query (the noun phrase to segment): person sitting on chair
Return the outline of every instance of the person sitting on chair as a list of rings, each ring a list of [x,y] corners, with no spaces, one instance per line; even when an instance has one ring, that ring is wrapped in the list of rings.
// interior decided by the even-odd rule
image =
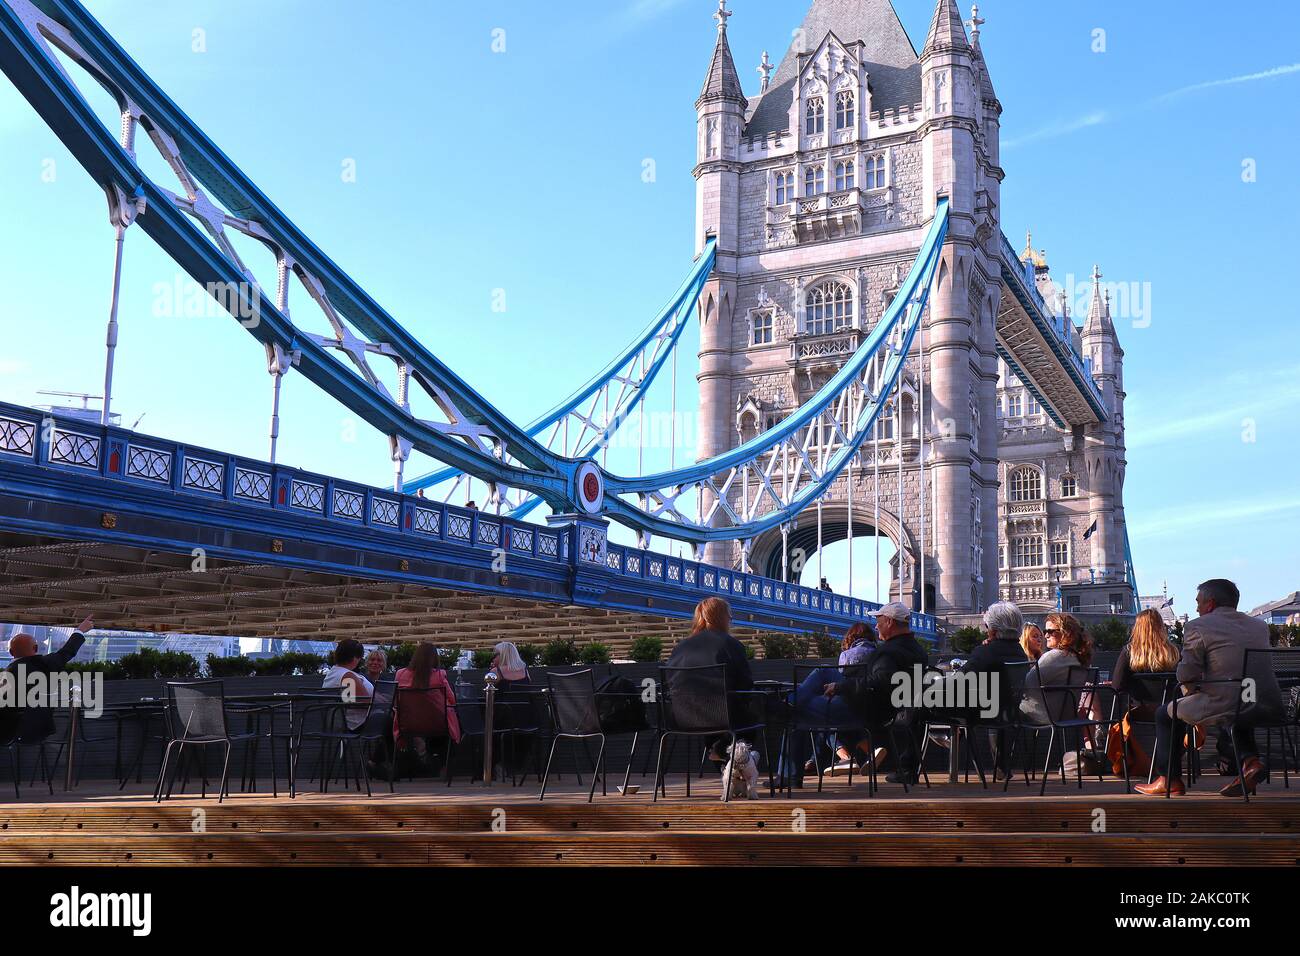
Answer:
[[[1265,673],[1246,675],[1254,680],[1254,704],[1239,710],[1243,688],[1236,683],[1243,678],[1245,655],[1247,649],[1269,649],[1270,635],[1267,623],[1237,610],[1239,591],[1231,581],[1215,578],[1198,586],[1196,601],[1198,617],[1185,625],[1182,657],[1177,664],[1176,677],[1188,695],[1156,711],[1155,766],[1162,771],[1173,765],[1168,781],[1163,773],[1151,783],[1134,788],[1147,795],[1183,795],[1187,791],[1180,772],[1188,724],[1237,722],[1230,732],[1220,727],[1220,751],[1234,749],[1241,762],[1241,775],[1219,791],[1222,796],[1239,797],[1244,791],[1253,794],[1258,784],[1268,780],[1268,769],[1260,759],[1252,718],[1271,716],[1281,709],[1281,690],[1270,667]],[[1171,753],[1165,749],[1172,738]]]
[[[1155,711],[1160,702],[1158,692],[1147,683],[1138,679],[1137,675],[1155,673],[1172,673],[1180,660],[1179,650],[1169,638],[1167,629],[1157,609],[1145,609],[1137,615],[1128,642],[1120,652],[1113,668],[1110,683],[1115,691],[1128,695],[1131,706],[1122,719],[1122,728],[1112,728],[1108,749],[1116,773],[1123,773],[1124,759],[1120,749],[1126,741],[1128,749],[1127,762],[1131,773],[1146,775],[1151,759],[1129,726],[1133,722],[1149,723],[1155,721]]]
[[[385,678],[388,672],[388,659],[386,654],[381,648],[374,648],[367,655],[365,659],[365,673],[367,678],[372,684]]]
[[[911,610],[901,603],[891,601],[874,614],[880,641],[868,663],[865,674],[847,677],[840,681],[826,684],[823,692],[828,699],[843,695],[864,720],[874,739],[885,739],[889,722],[905,715],[905,711],[894,708],[895,674],[904,673],[912,680],[917,666],[924,669],[928,662],[928,655],[910,630]],[[890,782],[914,783],[917,779],[918,765],[915,744],[910,726],[903,726],[903,721],[899,721],[896,733],[900,751],[897,755],[898,771],[887,776]]]
[[[857,718],[852,706],[846,697],[827,698],[823,691],[827,684],[841,681],[850,676],[859,676],[867,672],[869,662],[876,649],[876,635],[869,623],[859,622],[852,625],[842,640],[837,668],[818,668],[808,673],[794,693],[794,705],[799,718],[807,723],[828,726],[851,723]],[[839,745],[832,734],[830,742],[819,738],[818,749],[824,746],[835,754],[835,761],[825,772],[832,776],[847,771],[853,758],[846,747]],[[797,767],[810,742],[802,734],[794,738],[792,756]],[[819,754],[814,754],[804,765],[803,774],[816,773]],[[858,749],[860,764],[869,757]]]
[[[433,644],[422,642],[415,649],[409,666],[398,670],[395,677],[398,690],[397,705],[394,709],[393,735],[398,751],[412,750],[419,761],[426,760],[426,738],[447,736],[454,743],[460,742],[461,734],[454,693],[444,670],[438,667],[438,650]],[[403,712],[420,721],[419,727],[403,728],[399,719]]]
[[[334,662],[327,673],[322,684],[322,688],[340,688],[349,702],[365,702],[373,695],[373,686],[367,677],[357,671],[364,657],[364,648],[358,640],[348,638],[338,641],[333,654]],[[350,730],[358,730],[366,720],[367,710],[366,706],[348,706],[346,710],[346,723]]]
[[[711,596],[699,602],[695,610],[690,635],[676,644],[667,662],[667,668],[689,668],[721,664],[725,666],[728,693],[751,691],[754,686],[749,661],[743,645],[730,633],[731,613],[729,604],[721,598]],[[745,698],[733,697],[729,701],[729,717],[733,726],[746,726],[756,722],[752,710]],[[720,765],[727,760],[725,749],[727,738],[720,738],[710,746],[710,759]]]
[[[9,652],[13,659],[6,669],[21,695],[27,675],[39,673],[45,675],[64,671],[85,642],[85,633],[93,628],[93,614],[85,618],[58,651],[42,655],[34,637],[25,633],[14,634],[9,643]],[[51,707],[38,708],[7,707],[0,710],[0,746],[10,744],[22,732],[26,743],[34,743],[47,738],[55,732],[54,716]],[[23,720],[24,710],[28,720]]]

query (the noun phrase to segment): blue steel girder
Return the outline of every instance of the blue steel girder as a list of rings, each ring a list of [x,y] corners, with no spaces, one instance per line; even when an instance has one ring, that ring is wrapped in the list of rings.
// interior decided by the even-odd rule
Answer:
[[[1029,267],[1023,264],[1006,237],[1001,235],[1001,271],[1004,294],[996,324],[999,354],[1026,386],[1058,427],[1105,422],[1109,417],[1099,388],[1074,350],[1065,318],[1052,315],[1038,291]]]
[[[794,517],[825,492],[856,455],[896,383],[922,314],[947,223],[947,202],[941,201],[906,285],[862,348],[816,396],[778,427],[728,453],[690,467],[641,478],[607,476],[591,463],[555,454],[496,410],[391,318],[353,280],[311,243],[150,79],[76,0],[0,0],[0,66],[105,192],[118,227],[136,222],[202,286],[221,290],[232,313],[257,317],[243,325],[271,354],[292,356],[303,375],[391,439],[398,455],[405,442],[463,472],[536,495],[557,511],[576,512],[593,499],[575,487],[579,476],[602,479],[598,511],[638,531],[697,542],[751,538]],[[107,132],[49,48],[50,42],[82,66],[116,98],[122,113],[122,141]],[[228,227],[260,241],[276,254],[280,285],[273,303],[247,272],[225,232]],[[185,194],[179,196],[155,184],[136,164],[133,147],[136,128],[145,128],[175,173]],[[300,330],[288,315],[286,286],[296,274],[334,329],[332,338]],[[447,420],[438,423],[413,414],[405,387],[410,379],[421,386]],[[395,362],[399,375],[397,395],[389,391],[368,364],[372,354]],[[752,478],[758,482],[755,498],[737,511],[727,497]],[[693,521],[677,504],[685,491],[695,495],[699,514]],[[330,350],[345,352],[355,371],[330,356]]]
[[[408,440],[423,452],[489,481],[526,489],[560,510],[573,509],[572,481],[579,463],[550,453],[486,401],[406,331],[285,217],[260,191],[153,82],[75,0],[0,0],[0,67],[105,192],[115,215],[137,224],[206,290],[220,290],[222,304],[253,320],[241,323],[261,344],[293,356],[300,373],[382,432]],[[45,43],[53,43],[81,65],[116,98],[123,113],[123,141],[114,140]],[[244,269],[223,231],[233,227],[272,248],[280,264],[281,291],[274,303]],[[370,353],[391,359],[425,390],[448,421],[418,419],[403,395],[394,396],[366,366]],[[283,283],[295,272],[337,331],[335,340],[300,331],[284,309]],[[180,197],[152,181],[137,165],[132,147],[136,126],[146,129],[172,166],[187,194]],[[361,374],[329,356],[327,346],[344,350]],[[230,212],[218,210],[209,194]]]

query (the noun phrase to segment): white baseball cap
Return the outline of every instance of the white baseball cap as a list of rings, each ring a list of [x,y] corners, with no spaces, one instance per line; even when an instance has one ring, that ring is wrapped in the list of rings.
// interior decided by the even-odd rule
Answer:
[[[881,617],[886,617],[902,623],[910,623],[911,611],[908,607],[900,602],[890,602],[881,607],[879,610],[869,614],[869,616],[877,619]]]

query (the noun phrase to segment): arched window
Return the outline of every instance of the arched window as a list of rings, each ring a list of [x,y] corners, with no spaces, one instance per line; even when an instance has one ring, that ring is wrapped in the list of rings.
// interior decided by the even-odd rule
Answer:
[[[868,189],[874,189],[883,188],[886,183],[885,159],[883,155],[874,155],[867,158],[865,168],[865,177],[864,186]]]
[[[806,300],[805,331],[810,334],[824,334],[847,328],[852,322],[854,293],[848,286],[837,282],[830,282],[809,291]]]
[[[836,100],[836,130],[852,129],[855,125],[855,95],[850,89],[838,93]]]
[[[771,310],[752,313],[753,328],[752,345],[765,345],[773,343],[773,332],[774,318]]]
[[[825,170],[823,166],[818,165],[809,167],[805,170],[805,195],[810,197],[822,194],[825,190]]]
[[[1014,502],[1033,501],[1042,499],[1042,490],[1041,477],[1037,471],[1032,468],[1024,467],[1013,471],[1010,478],[1010,500]]]
[[[835,191],[840,192],[853,189],[855,177],[854,161],[850,159],[845,161],[837,162],[835,168]]]
[[[794,200],[794,173],[788,170],[775,173],[775,205],[787,205]]]
[[[824,100],[820,97],[814,97],[807,101],[805,114],[806,124],[806,135],[822,134],[825,130],[825,109]]]
[[[1064,498],[1071,498],[1077,496],[1077,480],[1075,476],[1071,475],[1066,475],[1061,477],[1061,496]]]

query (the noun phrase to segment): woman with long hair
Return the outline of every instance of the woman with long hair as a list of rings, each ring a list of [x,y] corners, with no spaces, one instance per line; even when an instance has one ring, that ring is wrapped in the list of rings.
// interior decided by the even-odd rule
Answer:
[[[1165,694],[1154,686],[1156,682],[1140,680],[1140,674],[1174,673],[1180,658],[1180,652],[1170,639],[1165,623],[1156,609],[1146,609],[1138,614],[1132,629],[1130,640],[1120,652],[1113,669],[1110,683],[1116,691],[1127,694],[1133,705],[1125,715],[1121,725],[1111,729],[1107,749],[1113,769],[1118,774],[1124,770],[1124,745],[1128,748],[1128,765],[1130,773],[1144,774],[1148,771],[1150,758],[1130,727],[1133,722],[1153,722],[1156,708]]]
[[[1023,627],[1020,637],[1020,646],[1026,658],[1031,661],[1037,661],[1047,649],[1045,640],[1042,630],[1037,624],[1027,623]]]
[[[826,684],[837,684],[848,677],[866,673],[866,666],[876,648],[876,633],[869,623],[857,622],[852,625],[842,639],[837,668],[823,667],[810,671],[795,690],[793,697],[797,714],[805,721],[829,726],[854,723],[855,714],[847,698],[840,696],[826,698],[824,691]],[[835,776],[848,771],[856,753],[858,763],[864,766],[869,759],[865,741],[846,740],[841,742],[835,734],[825,735],[818,734],[815,751],[802,765],[804,775],[816,773],[818,762],[833,754],[834,758],[822,773]],[[797,767],[812,743],[804,733],[792,736],[792,756]]]
[[[527,683],[529,679],[528,669],[515,644],[508,641],[502,641],[495,645],[490,671],[495,672],[498,678],[498,690],[509,689],[510,685],[517,683]]]
[[[425,758],[428,738],[448,737],[452,742],[459,742],[461,735],[454,693],[444,670],[438,667],[438,650],[433,644],[422,642],[416,647],[408,666],[397,671],[396,680],[398,690],[394,716],[393,733],[399,752],[411,747],[420,761]]]
[[[730,635],[731,619],[731,614],[729,605],[724,599],[716,597],[709,597],[699,602],[694,612],[690,635],[694,636],[703,632],[708,631],[724,635]]]

